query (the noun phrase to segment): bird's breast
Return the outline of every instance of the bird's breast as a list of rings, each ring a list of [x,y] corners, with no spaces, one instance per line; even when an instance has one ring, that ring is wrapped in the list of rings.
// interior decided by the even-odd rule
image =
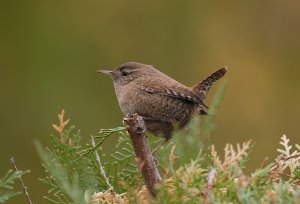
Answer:
[[[133,114],[137,112],[136,110],[136,106],[137,106],[136,102],[139,96],[140,95],[136,92],[138,91],[135,86],[131,86],[129,87],[123,86],[121,87],[117,85],[115,85],[115,91],[118,101],[119,105],[121,109],[125,116],[126,115]]]

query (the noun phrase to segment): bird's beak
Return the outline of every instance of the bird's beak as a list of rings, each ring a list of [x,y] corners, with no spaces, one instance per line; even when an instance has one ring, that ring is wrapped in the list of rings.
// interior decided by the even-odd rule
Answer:
[[[109,70],[96,70],[96,72],[108,75],[111,75],[113,71]]]

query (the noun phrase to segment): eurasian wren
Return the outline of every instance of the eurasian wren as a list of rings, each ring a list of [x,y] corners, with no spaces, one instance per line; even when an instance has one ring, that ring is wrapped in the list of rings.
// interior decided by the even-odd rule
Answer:
[[[167,140],[171,138],[172,132],[175,126],[182,128],[188,123],[192,115],[206,115],[208,108],[203,101],[206,97],[208,90],[210,89],[214,82],[223,77],[227,70],[226,67],[224,67],[215,72],[203,81],[192,87],[188,87],[180,83],[159,71],[152,66],[135,62],[128,62],[111,71],[105,70],[97,70],[97,72],[103,73],[108,75],[112,78],[119,105],[125,116],[137,113],[144,119],[147,131],[148,131],[155,135],[163,135]]]

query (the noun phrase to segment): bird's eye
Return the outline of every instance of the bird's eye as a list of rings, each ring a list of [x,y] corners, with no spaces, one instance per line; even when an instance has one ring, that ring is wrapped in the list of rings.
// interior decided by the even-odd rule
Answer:
[[[122,72],[121,70],[121,75],[124,76],[128,76],[129,72],[125,70],[123,70]]]

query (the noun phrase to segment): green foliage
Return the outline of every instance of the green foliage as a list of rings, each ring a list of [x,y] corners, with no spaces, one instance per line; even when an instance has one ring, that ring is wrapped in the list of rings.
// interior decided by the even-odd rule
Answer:
[[[130,188],[135,187],[138,185],[137,181],[142,179],[140,174],[137,169],[135,160],[134,159],[134,151],[129,138],[125,133],[126,132],[120,132],[120,136],[116,145],[116,149],[115,153],[111,154],[109,160],[110,162],[106,163],[107,174],[112,175],[109,178],[115,188],[116,192],[125,192],[129,190]]]
[[[105,182],[99,171],[95,158],[92,154],[93,147],[89,145],[85,148],[80,145],[81,140],[80,131],[74,131],[75,127],[74,126],[64,131],[64,143],[57,137],[53,135],[51,137],[52,147],[44,150],[40,144],[36,143],[38,152],[42,160],[48,176],[40,179],[41,181],[49,186],[49,193],[52,197],[45,196],[46,199],[54,203],[76,203],[81,204],[88,203],[92,192],[101,191],[108,189]]]
[[[28,171],[18,171],[8,170],[4,177],[0,179],[0,203],[4,203],[10,199],[11,198],[19,194],[21,194],[21,192],[17,192],[12,189],[14,189],[13,186],[15,182],[18,178],[26,173],[30,172]]]
[[[53,148],[48,148],[47,147],[45,151],[40,144],[36,142],[37,149],[40,156],[43,162],[43,165],[49,175],[44,178],[40,179],[41,181],[49,186],[49,190],[48,193],[54,197],[52,198],[45,196],[46,199],[54,203],[87,203],[84,196],[85,190],[84,192],[80,186],[89,186],[87,190],[95,185],[94,182],[90,182],[89,178],[88,173],[94,173],[89,171],[90,169],[85,160],[76,161],[78,157],[77,153],[80,147],[78,143],[80,140],[78,133],[72,134],[72,137],[69,136],[71,132],[72,127],[68,132],[67,130],[65,136],[67,139],[72,138],[72,145],[61,143],[59,139],[55,136],[51,136],[51,140]],[[86,172],[79,166],[86,165]],[[86,179],[83,180],[84,175],[86,175]]]
[[[80,204],[89,203],[92,194],[100,191],[105,192],[108,188],[104,177],[100,172],[98,163],[95,158],[95,151],[99,152],[104,161],[107,160],[103,165],[109,180],[114,187],[113,191],[124,192],[130,188],[137,185],[136,178],[138,174],[134,159],[134,153],[128,137],[124,132],[124,127],[109,129],[102,129],[99,134],[93,137],[99,142],[94,146],[88,144],[81,146],[81,140],[80,131],[76,131],[74,125],[67,129],[55,126],[59,136],[51,135],[51,142],[52,146],[44,149],[41,144],[36,141],[36,146],[47,174],[47,176],[39,180],[49,186],[48,193],[52,196],[43,196],[49,201],[53,203],[76,203]],[[116,152],[108,157],[102,153],[102,145],[107,138],[114,133],[119,133],[120,135],[116,148]],[[62,114],[60,124],[64,123]]]
[[[195,117],[187,128],[180,131],[176,131],[171,141],[164,145],[155,155],[163,181],[158,187],[156,198],[150,198],[145,189],[142,176],[137,168],[133,148],[124,127],[101,130],[99,134],[93,137],[98,140],[95,146],[91,144],[81,145],[80,132],[73,127],[64,130],[64,126],[59,127],[55,126],[59,136],[51,136],[52,147],[44,148],[37,142],[37,148],[47,174],[41,181],[49,186],[49,197],[44,198],[53,203],[114,203],[213,203],[300,203],[299,174],[300,162],[300,145],[295,145],[296,150],[290,153],[291,147],[286,136],[282,137],[280,143],[284,148],[277,150],[281,154],[274,162],[259,168],[248,176],[244,171],[251,156],[254,146],[250,141],[235,145],[227,144],[224,149],[224,160],[220,159],[219,154],[209,140],[209,135],[213,127],[212,121],[225,90],[225,86],[222,86],[215,99],[209,116],[202,120]],[[118,140],[113,155],[104,155],[102,147],[112,134],[118,134]],[[155,148],[164,139],[151,136],[147,139],[151,148]],[[102,164],[96,160],[95,153],[100,154],[101,161],[106,161]],[[100,171],[101,165],[106,172],[107,178]],[[111,183],[112,190],[107,183],[106,178]]]

